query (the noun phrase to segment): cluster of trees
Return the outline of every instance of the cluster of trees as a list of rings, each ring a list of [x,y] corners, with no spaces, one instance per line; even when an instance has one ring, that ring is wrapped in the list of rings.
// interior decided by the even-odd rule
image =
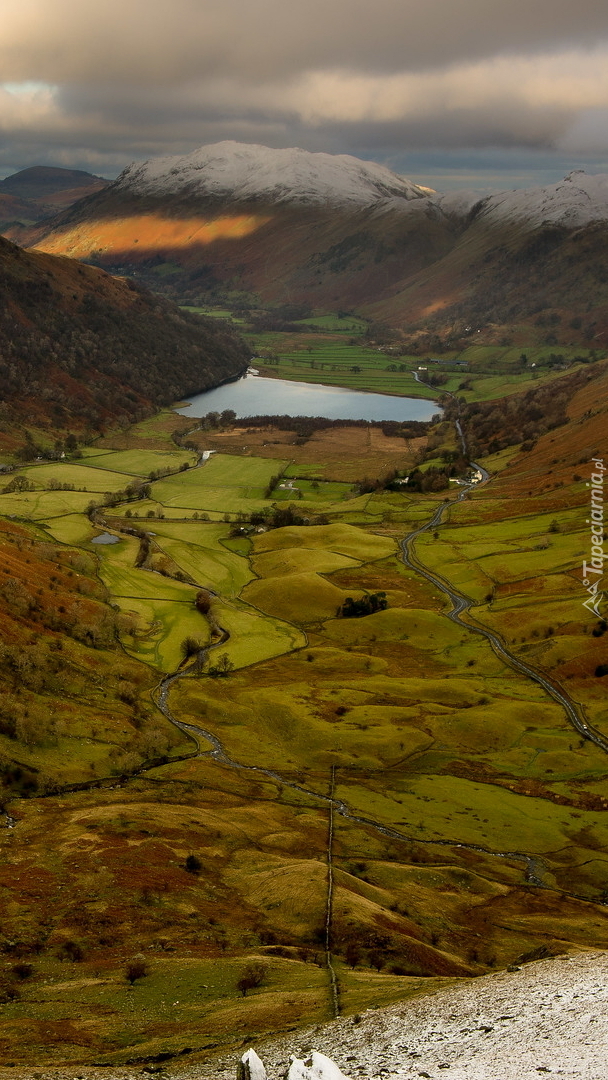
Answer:
[[[275,474],[269,479],[264,495],[264,499],[270,499],[278,484],[281,479],[281,474]]]
[[[406,477],[401,470],[392,470],[381,478],[374,478],[366,477],[356,483],[356,489],[361,494],[371,493],[383,490],[398,491],[436,492],[444,490],[449,486],[450,479],[463,476],[469,467],[466,459],[459,455],[455,455],[453,460],[447,462],[442,466],[429,466],[425,471],[415,466]]]
[[[475,460],[476,454],[485,452],[494,453],[511,445],[523,443],[523,449],[531,449],[538,437],[566,423],[568,405],[576,391],[587,382],[588,373],[580,370],[560,378],[558,385],[554,382],[497,401],[467,403],[460,399],[448,399],[445,403],[445,418],[453,420],[460,419],[471,457]]]
[[[411,491],[423,492],[436,492],[444,490],[449,486],[450,479],[461,476],[463,471],[459,465],[453,464],[447,464],[443,466],[431,466],[425,470],[414,468],[410,473],[403,487]],[[391,486],[394,490],[396,486],[394,480]]]
[[[324,417],[309,417],[285,415],[278,416],[268,415],[258,415],[256,416],[239,418],[239,426],[246,428],[262,428],[273,427],[283,431],[294,431],[304,439],[310,438],[316,431],[355,427],[367,428],[372,427],[380,429],[386,437],[401,437],[405,439],[418,438],[427,434],[430,426],[429,422],[413,421],[377,421],[338,419],[331,419]]]
[[[242,996],[246,996],[247,991],[258,987],[263,984],[268,971],[267,966],[258,961],[253,961],[246,966],[241,973],[237,981],[236,986]]]
[[[2,493],[9,494],[9,493],[29,491],[34,490],[35,485],[24,476],[19,475],[12,478],[2,489]]]
[[[355,599],[349,596],[339,608],[338,615],[344,618],[363,617],[376,612],[386,610],[388,606],[388,602],[384,591],[379,591],[375,593],[367,593],[359,599]]]
[[[252,513],[249,518],[251,524],[255,526],[262,525],[269,529],[280,528],[290,526],[300,526],[309,525],[311,522],[310,518],[303,515],[291,504],[287,504],[271,509],[265,509],[261,511]]]
[[[231,409],[225,409],[220,413],[216,411],[210,411],[200,420],[200,426],[202,430],[209,430],[225,428],[233,425],[237,415],[235,411]]]

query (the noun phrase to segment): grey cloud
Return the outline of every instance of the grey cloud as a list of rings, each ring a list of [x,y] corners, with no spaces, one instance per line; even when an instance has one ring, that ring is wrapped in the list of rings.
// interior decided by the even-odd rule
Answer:
[[[46,82],[56,88],[42,103],[25,99],[14,107],[0,96],[1,163],[20,166],[38,162],[77,165],[112,174],[134,159],[188,151],[201,144],[228,138],[395,160],[408,151],[438,148],[449,153],[495,147],[520,153],[528,147],[535,152],[562,148],[564,153],[608,155],[603,125],[608,107],[608,6],[604,0],[581,0],[577,5],[555,0],[425,0],[340,0],[257,0],[108,0],[96,6],[73,0],[4,0],[0,68],[6,78]]]
[[[94,7],[79,0],[19,0],[5,0],[4,34],[0,44],[0,68],[7,78],[40,78],[59,83],[86,80],[100,85],[110,79],[124,84],[169,85],[203,74],[240,74],[261,82],[303,71],[336,68],[373,72],[421,69],[510,52],[547,51],[566,44],[592,48],[598,40],[608,36],[608,9],[604,0],[580,0],[577,5],[560,0],[446,0],[377,0],[373,6],[366,0],[268,0],[204,0],[110,0]]]

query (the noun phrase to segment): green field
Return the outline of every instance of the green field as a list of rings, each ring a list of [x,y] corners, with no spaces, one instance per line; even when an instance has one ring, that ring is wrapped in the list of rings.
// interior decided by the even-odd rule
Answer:
[[[72,484],[76,490],[88,491],[97,493],[114,492],[124,489],[129,481],[122,471],[109,470],[105,467],[110,461],[105,454],[100,460],[104,462],[103,467],[95,468],[89,467],[89,462],[82,465],[70,462],[61,462],[32,466],[22,470],[22,474],[31,482],[42,489],[47,489],[55,483],[60,484]]]
[[[432,391],[417,382],[411,372],[418,362],[414,357],[390,357],[375,349],[358,345],[346,345],[339,342],[325,343],[311,338],[310,343],[292,351],[281,348],[278,363],[269,364],[260,357],[255,357],[255,366],[268,376],[314,383],[327,383],[354,389],[397,395],[428,398],[434,396]],[[279,350],[281,343],[270,334],[257,337],[254,343],[261,349]],[[388,369],[395,364],[404,366],[405,370],[394,372]]]
[[[79,512],[83,513],[92,500],[91,493],[76,491],[57,491],[35,490],[34,491],[5,494],[0,494],[0,515],[7,517],[14,517],[38,521]]]
[[[223,524],[186,522],[177,524],[163,520],[154,523],[155,542],[198,584],[230,598],[237,596],[241,590],[254,576],[247,559],[231,550],[226,545],[229,535],[229,527]]]
[[[154,498],[171,512],[180,509],[193,511],[234,512],[244,512],[263,508],[266,489],[271,478],[288,463],[258,458],[244,458],[221,454],[215,454],[199,469],[194,469],[160,481],[154,485]]]
[[[606,753],[580,733],[543,686],[503,660],[473,627],[487,626],[500,635],[516,656],[563,687],[587,720],[608,736],[604,680],[596,675],[608,638],[582,607],[580,568],[585,549],[584,482],[553,457],[582,457],[583,439],[567,452],[540,435],[538,458],[512,447],[486,460],[494,478],[457,502],[458,488],[420,495],[379,490],[359,496],[354,482],[374,466],[379,477],[411,460],[419,445],[347,428],[303,437],[259,430],[248,440],[229,426],[203,434],[223,450],[196,468],[196,454],[176,449],[170,433],[188,428],[174,414],[164,413],[84,447],[82,459],[25,466],[18,470],[37,490],[0,495],[0,511],[35,524],[11,520],[0,534],[0,589],[11,607],[14,648],[3,642],[0,781],[31,786],[4,800],[16,827],[6,834],[2,931],[8,944],[0,980],[0,1038],[22,1068],[68,1068],[74,1076],[91,1062],[120,1067],[190,1052],[190,1068],[219,1049],[235,1050],[268,1032],[292,1031],[332,1017],[326,946],[329,834],[332,866],[331,951],[343,1011],[357,1012],[484,972],[574,948],[608,948]],[[340,341],[312,331],[298,350],[292,337],[277,372],[407,385],[408,374],[385,370],[402,359],[346,344],[352,318],[323,320]],[[451,605],[438,586],[402,562],[401,542],[442,507],[442,523],[414,540],[415,559],[474,601],[462,625],[445,617]],[[470,351],[479,393],[524,379],[516,353]],[[149,497],[85,512],[92,499],[186,463],[190,467],[150,481]],[[343,617],[342,604],[382,593],[388,606],[364,617]],[[276,528],[271,516],[249,520],[252,511],[284,510],[287,502],[310,523]],[[455,445],[451,431],[433,441],[426,467]],[[238,981],[251,963],[261,967],[260,983],[241,994]],[[91,542],[105,528],[119,539],[109,546]],[[51,482],[87,486],[88,492],[51,490]],[[513,369],[488,374],[480,367],[494,363]],[[131,985],[128,972],[135,961],[144,968]],[[363,372],[345,370],[357,355]]]
[[[300,381],[327,383],[355,389],[413,397],[440,398],[443,392],[457,393],[469,401],[485,401],[500,398],[519,390],[557,379],[582,358],[587,358],[592,350],[575,346],[537,346],[527,347],[472,345],[463,350],[446,352],[432,362],[428,358],[401,354],[399,349],[369,347],[355,334],[350,344],[343,344],[341,320],[334,316],[327,316],[326,335],[264,333],[251,336],[252,345],[261,355],[256,357],[256,365],[265,375]],[[412,372],[419,369],[422,382],[435,375],[441,377],[441,384],[435,388],[425,386],[414,378]],[[522,352],[527,358],[525,366],[521,361]],[[314,318],[302,322],[315,324]],[[271,354],[273,358],[269,361],[263,358]]]
[[[176,471],[185,464],[192,467],[196,462],[196,455],[191,452],[185,451],[164,452],[151,450],[138,449],[123,451],[109,451],[105,450],[100,453],[93,447],[84,449],[83,456],[87,465],[104,469],[108,463],[108,453],[112,454],[111,461],[112,467],[115,471],[142,478],[148,477],[152,472],[169,471]],[[125,482],[123,478],[123,487]]]

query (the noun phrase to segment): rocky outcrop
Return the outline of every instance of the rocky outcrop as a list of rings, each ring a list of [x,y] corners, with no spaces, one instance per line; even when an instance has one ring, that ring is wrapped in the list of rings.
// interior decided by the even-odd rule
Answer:
[[[332,1060],[317,1051],[313,1051],[310,1056],[305,1059],[300,1059],[291,1054],[288,1070],[286,1076],[286,1080],[348,1080]],[[260,1058],[253,1049],[249,1049],[242,1057],[237,1070],[237,1080],[268,1080],[265,1067]]]

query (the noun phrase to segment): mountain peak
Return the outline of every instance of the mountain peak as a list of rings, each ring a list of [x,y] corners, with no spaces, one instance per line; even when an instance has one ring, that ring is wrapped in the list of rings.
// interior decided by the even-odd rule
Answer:
[[[387,200],[427,199],[430,193],[378,163],[359,160],[353,156],[310,152],[300,148],[274,149],[259,145],[225,141],[201,147],[187,155],[157,158],[129,166],[116,181],[116,187],[135,195],[212,197],[247,203],[264,201],[316,206],[324,204],[354,208],[374,206]]]
[[[557,225],[578,229],[595,221],[606,221],[608,217],[608,174],[589,175],[583,170],[574,170],[556,184],[502,192],[480,200],[481,213],[494,221],[505,220],[515,223],[524,221],[528,226]]]

